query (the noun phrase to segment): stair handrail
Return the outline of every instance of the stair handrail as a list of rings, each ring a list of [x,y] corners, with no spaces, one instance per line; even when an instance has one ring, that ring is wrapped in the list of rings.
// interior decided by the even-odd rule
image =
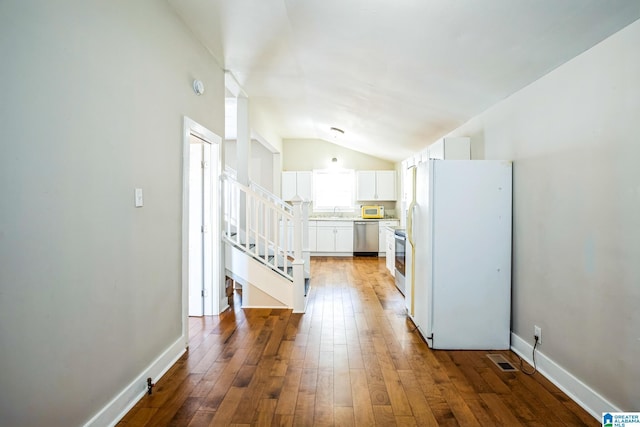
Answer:
[[[296,269],[296,260],[301,260],[304,267],[301,245],[296,244],[297,240],[302,242],[302,227],[308,227],[303,223],[303,215],[294,215],[293,208],[286,209],[280,204],[274,202],[271,197],[266,197],[253,189],[240,183],[229,174],[222,174],[224,228],[223,233],[224,239],[259,261],[293,281],[295,275],[293,271],[289,273],[289,265]],[[300,227],[295,226],[296,221],[300,223]]]
[[[250,181],[249,187],[251,188],[264,197],[281,207],[289,213],[293,214],[292,206],[265,188],[254,182]]]

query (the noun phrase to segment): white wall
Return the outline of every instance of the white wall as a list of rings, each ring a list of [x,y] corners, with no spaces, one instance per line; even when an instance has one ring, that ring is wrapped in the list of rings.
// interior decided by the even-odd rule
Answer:
[[[274,108],[267,103],[261,102],[260,98],[254,99],[249,99],[250,125],[252,132],[256,132],[258,134],[272,146],[272,152],[282,152],[283,148],[283,141],[280,135],[275,128],[274,123],[278,120],[272,113]]]
[[[261,144],[254,140],[252,143],[251,156],[249,168],[252,180],[264,188],[274,193],[274,165],[273,154]]]
[[[262,187],[274,193],[274,155],[258,141],[252,139],[251,146],[251,152],[249,164],[249,175],[251,180]],[[225,165],[237,171],[237,155],[236,150],[237,144],[235,140],[225,140]]]
[[[282,162],[282,170],[287,171],[325,169],[333,167],[331,160],[333,157],[338,158],[338,167],[357,170],[396,170],[396,165],[392,162],[349,149],[323,140],[315,139],[285,139],[283,143]],[[387,216],[395,217],[397,210],[397,203],[388,201],[383,202],[371,201],[371,203],[383,205]],[[399,180],[397,180],[397,193],[399,196]]]
[[[514,159],[513,332],[532,344],[533,324],[542,326],[543,343],[539,351],[567,370],[612,403],[627,411],[640,409],[640,246],[640,148],[638,133],[640,111],[640,20],[457,129],[452,135],[466,135],[472,137],[472,156],[476,158]]]
[[[73,0],[64,2],[7,0],[0,2],[0,125],[2,153],[0,164],[0,426],[76,426],[87,422],[172,344],[181,338],[181,235],[183,115],[187,116],[223,136],[224,106],[223,72],[162,0],[123,1]],[[190,87],[194,77],[206,83],[206,93],[198,98]],[[134,209],[134,187],[144,188],[145,207]]]
[[[287,139],[283,141],[283,165],[282,169],[291,171],[302,170],[325,169],[330,167],[331,158],[336,157],[339,161],[341,167],[358,170],[391,170],[395,169],[394,163],[383,159],[378,158],[321,140],[313,139]]]

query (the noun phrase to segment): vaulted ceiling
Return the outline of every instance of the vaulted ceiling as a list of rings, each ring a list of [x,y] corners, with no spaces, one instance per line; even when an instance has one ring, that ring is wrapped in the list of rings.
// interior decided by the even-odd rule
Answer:
[[[248,0],[168,0],[171,5],[224,68],[232,73],[248,95],[253,108],[260,108],[281,138],[313,138],[322,139],[392,161],[404,159],[478,114],[640,18],[640,0]],[[337,140],[330,131],[331,126],[345,131]]]

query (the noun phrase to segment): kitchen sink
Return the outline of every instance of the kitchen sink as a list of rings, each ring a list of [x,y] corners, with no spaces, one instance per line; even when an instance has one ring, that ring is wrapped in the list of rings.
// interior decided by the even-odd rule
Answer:
[[[354,218],[351,218],[339,216],[329,216],[331,217],[325,216],[321,216],[323,217],[311,217],[308,219],[313,220],[354,220]]]

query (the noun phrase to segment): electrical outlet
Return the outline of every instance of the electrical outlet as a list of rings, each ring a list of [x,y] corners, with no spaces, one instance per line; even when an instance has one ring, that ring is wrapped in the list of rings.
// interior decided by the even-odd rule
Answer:
[[[538,344],[541,344],[541,329],[539,326],[535,325],[534,326],[534,337],[537,336],[538,338]],[[535,341],[535,338],[534,339]]]

